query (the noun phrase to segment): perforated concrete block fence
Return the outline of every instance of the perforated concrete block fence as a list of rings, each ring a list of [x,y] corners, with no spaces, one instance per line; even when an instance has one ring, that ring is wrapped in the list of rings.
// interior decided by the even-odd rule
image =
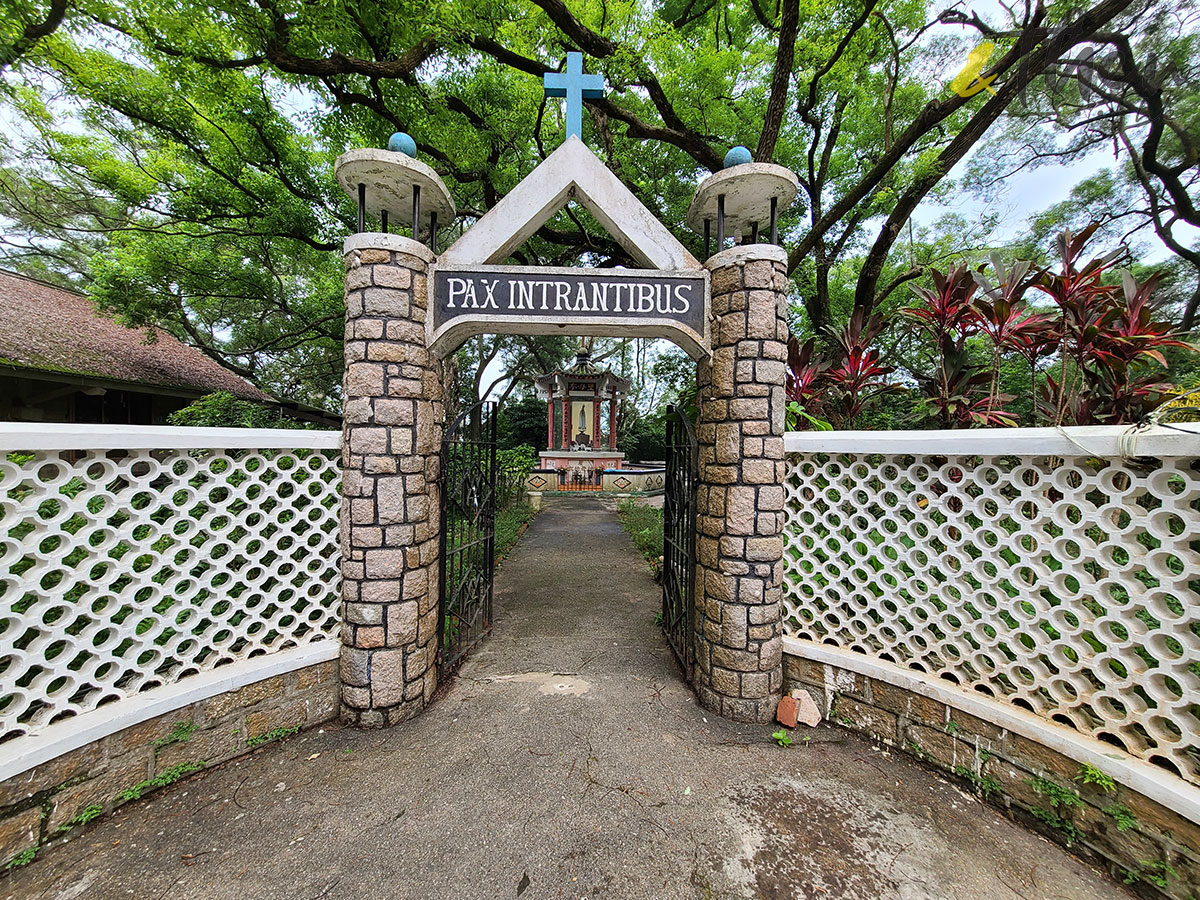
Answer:
[[[4,424],[0,426],[0,782],[119,731],[220,694],[336,658],[340,623],[339,535],[340,433],[310,431]]]
[[[1082,763],[1094,764],[1114,778],[1200,823],[1200,437],[1158,428],[1130,437],[1124,427],[933,432],[790,433],[784,438],[788,461],[784,629],[789,653],[869,676],[884,673],[914,693],[956,705],[986,720],[1005,723]]]

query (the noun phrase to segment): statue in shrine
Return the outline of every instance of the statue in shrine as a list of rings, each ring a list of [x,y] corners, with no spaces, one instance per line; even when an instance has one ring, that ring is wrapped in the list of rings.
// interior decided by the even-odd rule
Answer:
[[[592,439],[588,433],[586,421],[586,407],[581,406],[579,416],[579,431],[574,440],[575,447],[579,449],[592,449]]]

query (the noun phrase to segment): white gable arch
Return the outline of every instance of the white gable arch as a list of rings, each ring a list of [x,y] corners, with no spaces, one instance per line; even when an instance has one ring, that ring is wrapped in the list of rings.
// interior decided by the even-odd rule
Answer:
[[[440,357],[450,352],[475,333],[508,333],[662,337],[673,341],[695,359],[709,355],[708,271],[595,155],[576,136],[571,136],[441,255],[431,270],[427,344]],[[469,269],[473,276],[490,275],[493,284],[507,272],[566,280],[585,274],[610,280],[687,278],[692,283],[693,299],[684,306],[690,314],[685,321],[641,307],[636,317],[615,307],[612,314],[569,315],[554,309],[540,314],[531,310],[518,316],[494,313],[443,309],[455,305],[442,295],[446,288],[439,281]],[[645,270],[525,269],[499,265],[572,199],[584,206],[608,232]],[[680,313],[680,308],[663,309],[657,311]]]
[[[571,136],[444,252],[439,257],[439,264],[451,266],[481,265],[502,263],[556,213],[572,199],[584,206],[619,244],[641,265],[647,268],[668,270],[701,269],[701,265],[671,233],[593,153],[578,137]]]

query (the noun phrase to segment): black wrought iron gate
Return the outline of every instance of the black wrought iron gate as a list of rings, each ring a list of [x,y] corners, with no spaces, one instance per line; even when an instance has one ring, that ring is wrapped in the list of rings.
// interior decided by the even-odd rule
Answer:
[[[694,659],[693,628],[693,612],[697,471],[697,442],[692,424],[684,412],[668,406],[666,430],[666,472],[664,506],[664,543],[662,628],[690,684],[692,679]]]
[[[439,604],[440,669],[443,674],[449,672],[491,628],[495,558],[494,527],[496,496],[496,403],[484,402],[467,411],[447,429],[443,445],[441,507],[441,566]]]

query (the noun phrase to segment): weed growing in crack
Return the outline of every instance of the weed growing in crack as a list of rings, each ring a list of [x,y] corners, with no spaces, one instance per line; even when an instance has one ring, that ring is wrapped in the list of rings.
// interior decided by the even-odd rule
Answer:
[[[88,805],[72,819],[57,828],[56,833],[64,833],[69,831],[78,826],[84,825],[101,815],[103,812],[103,805],[93,803]]]
[[[193,722],[178,721],[173,726],[171,730],[167,735],[152,742],[152,746],[159,749],[178,743],[189,741],[191,734],[199,727]]]
[[[1137,818],[1129,808],[1120,804],[1112,804],[1101,811],[1115,820],[1119,831],[1124,832],[1133,829],[1137,824]]]
[[[121,802],[138,799],[146,792],[153,789],[169,785],[202,768],[203,763],[198,762],[184,763],[163,771],[157,776],[130,787],[118,794],[115,800]]]
[[[1073,778],[1074,781],[1084,784],[1093,784],[1099,787],[1105,792],[1115,792],[1116,786],[1113,778],[1092,764],[1084,764]]]
[[[300,725],[289,727],[280,727],[260,735],[252,737],[247,740],[247,746],[254,748],[266,743],[278,740],[294,734],[300,730]]]
[[[970,782],[975,789],[984,797],[994,793],[1001,793],[1002,787],[1001,783],[994,777],[978,775],[967,766],[959,766],[954,769],[956,775]]]
[[[10,871],[27,865],[34,860],[37,854],[37,848],[30,848],[16,855],[5,864],[4,871]]]
[[[1140,860],[1135,870],[1125,870],[1124,884],[1132,884],[1136,881],[1141,880],[1160,888],[1168,887],[1170,880],[1179,878],[1178,872],[1168,863],[1163,860]]]

